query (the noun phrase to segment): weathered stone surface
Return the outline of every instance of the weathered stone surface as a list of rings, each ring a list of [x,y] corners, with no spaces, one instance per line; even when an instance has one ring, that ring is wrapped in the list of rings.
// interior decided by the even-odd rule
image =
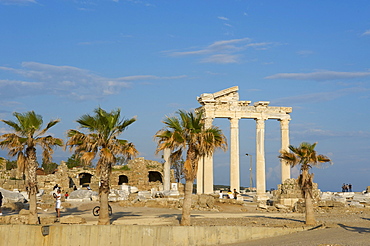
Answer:
[[[29,213],[29,210],[23,209],[19,211],[19,215],[29,215],[30,211]]]
[[[159,190],[163,190],[162,180],[149,181],[149,172],[155,173],[160,180],[163,176],[163,164],[156,161],[146,160],[141,157],[129,161],[127,165],[128,170],[122,166],[114,166],[111,176],[111,188],[120,190],[122,184],[130,186],[130,193],[136,192],[139,190],[149,190],[152,188]],[[73,191],[73,185],[77,188],[83,188],[82,185],[89,184],[94,191],[98,191],[99,187],[99,177],[94,168],[79,167],[68,169],[64,162],[61,162],[56,173],[55,174],[43,175],[39,174],[37,177],[38,181],[38,186],[41,192],[37,194],[38,200],[43,199],[44,194],[41,193],[45,189],[45,194],[49,194],[49,192],[53,190],[54,185],[58,184],[62,190],[62,194]],[[16,169],[13,170],[0,170],[1,177],[0,182],[0,186],[6,190],[18,189],[23,195],[25,200],[29,198],[26,191],[25,180],[18,179],[18,181],[10,178],[17,178]],[[170,174],[170,181],[175,182],[173,170]],[[98,196],[92,196],[91,199],[95,201],[98,200]],[[121,195],[116,199],[118,200],[123,199]],[[123,181],[125,176],[127,181]],[[87,176],[91,179],[86,179]],[[5,204],[7,201],[3,200]]]
[[[27,224],[28,222],[28,215],[11,215],[7,216],[0,216],[0,224]]]
[[[60,223],[63,224],[85,224],[86,222],[85,218],[84,218],[80,216],[68,215],[70,216],[64,216],[60,218]]]
[[[10,202],[12,203],[7,203],[1,207],[5,208],[3,209],[8,209],[12,211],[18,211],[24,208],[25,208],[25,204],[21,202],[14,202],[16,203]]]
[[[86,198],[91,199],[91,198],[94,194],[95,196],[99,194],[98,193],[94,191],[88,190],[78,190],[71,192],[69,198],[70,199],[84,199]]]
[[[41,215],[39,216],[40,222],[41,224],[46,225],[54,224],[55,220],[56,220],[56,216],[54,215],[55,216],[51,215]]]
[[[26,201],[24,196],[21,193],[17,192],[10,191],[2,188],[0,188],[0,192],[2,193],[3,197],[3,203],[5,204],[7,203],[22,202],[22,203]]]
[[[263,209],[268,209],[269,206],[264,203],[259,203],[258,206],[258,208]]]
[[[284,205],[280,204],[275,204],[275,207],[278,209],[288,209],[288,207]]]
[[[298,200],[303,198],[301,190],[298,184],[297,179],[291,178],[293,179],[288,179],[282,184],[278,184],[278,189],[273,192],[273,199],[275,204],[284,204],[282,205],[293,207]],[[321,193],[318,187],[317,183],[313,183],[313,198],[314,202],[315,202],[321,199],[320,198]]]

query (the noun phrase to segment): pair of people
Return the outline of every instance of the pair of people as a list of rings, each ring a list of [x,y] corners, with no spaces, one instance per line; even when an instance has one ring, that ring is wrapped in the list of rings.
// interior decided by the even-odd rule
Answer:
[[[352,185],[351,184],[347,184],[343,183],[342,188],[342,192],[352,192]]]
[[[231,199],[237,199],[237,195],[239,194],[236,190],[235,188],[233,192],[229,189],[228,190],[228,198]]]

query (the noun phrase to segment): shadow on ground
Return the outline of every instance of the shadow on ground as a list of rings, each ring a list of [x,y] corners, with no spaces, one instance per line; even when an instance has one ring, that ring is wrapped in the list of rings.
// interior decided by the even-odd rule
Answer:
[[[360,233],[370,233],[370,228],[361,227],[347,226],[343,224],[338,224],[339,226],[348,231]]]

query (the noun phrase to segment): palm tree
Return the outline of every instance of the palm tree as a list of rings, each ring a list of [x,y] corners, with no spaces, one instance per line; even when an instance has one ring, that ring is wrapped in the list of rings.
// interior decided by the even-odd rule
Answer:
[[[171,158],[173,161],[180,160],[184,151],[186,154],[186,159],[184,164],[185,184],[185,189],[181,225],[190,225],[190,215],[192,194],[193,184],[196,177],[198,166],[198,162],[201,157],[212,155],[216,147],[226,150],[226,139],[222,132],[219,128],[213,126],[206,129],[204,121],[201,111],[196,113],[179,110],[177,113],[178,116],[168,117],[163,121],[165,127],[156,133],[155,137],[157,140],[157,154],[162,151],[168,148],[171,150]]]
[[[126,140],[116,138],[130,125],[137,120],[133,118],[125,120],[120,119],[120,109],[113,110],[109,113],[99,107],[94,110],[94,115],[90,115],[86,114],[80,117],[77,121],[82,129],[86,129],[88,133],[83,133],[79,131],[71,129],[67,133],[69,139],[66,144],[72,152],[73,148],[76,155],[80,155],[80,159],[86,163],[91,163],[98,153],[99,157],[97,162],[96,169],[100,179],[99,195],[100,199],[99,225],[105,225],[110,224],[108,212],[108,198],[110,187],[110,176],[113,164],[116,163],[116,156],[121,155],[128,157],[136,156],[138,153],[134,145]]]
[[[318,155],[314,149],[315,149],[317,143],[311,144],[306,142],[302,142],[299,147],[289,146],[290,152],[286,150],[281,150],[279,158],[284,160],[293,167],[299,165],[300,165],[300,174],[298,178],[298,183],[300,187],[303,196],[305,200],[305,220],[307,225],[315,225],[316,223],[314,215],[314,211],[312,202],[313,196],[312,189],[313,191],[313,182],[314,174],[310,173],[310,169],[314,166],[318,166],[322,163],[332,162],[327,156],[322,155]]]
[[[8,155],[12,157],[17,156],[17,164],[18,168],[21,172],[26,174],[26,183],[30,201],[29,210],[30,211],[28,224],[38,224],[38,218],[36,204],[36,195],[38,191],[36,171],[38,164],[36,154],[36,147],[39,146],[42,148],[42,158],[44,163],[50,163],[52,160],[53,149],[54,147],[63,145],[63,139],[55,138],[50,135],[43,137],[44,134],[52,127],[61,120],[52,120],[47,124],[46,128],[42,129],[43,121],[42,116],[38,115],[33,111],[31,111],[24,113],[12,113],[16,117],[16,121],[0,120],[12,128],[13,133],[4,134],[0,136],[0,148],[9,150]]]

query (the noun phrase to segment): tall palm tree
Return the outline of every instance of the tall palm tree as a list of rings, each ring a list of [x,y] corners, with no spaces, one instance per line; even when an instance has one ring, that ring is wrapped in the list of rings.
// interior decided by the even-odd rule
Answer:
[[[314,166],[318,166],[322,163],[331,163],[331,160],[327,156],[316,154],[315,148],[317,143],[311,144],[306,142],[302,142],[299,147],[289,146],[290,152],[286,150],[281,150],[279,158],[284,160],[293,167],[299,165],[300,165],[300,174],[298,178],[298,183],[300,187],[303,196],[305,200],[305,220],[307,225],[315,225],[316,221],[314,215],[313,202],[312,204],[313,194],[313,182],[314,174],[310,173],[310,169]]]
[[[130,125],[137,120],[134,118],[123,120],[120,117],[120,109],[113,110],[109,113],[99,107],[94,110],[94,115],[90,115],[86,114],[80,117],[77,121],[81,128],[85,129],[89,132],[85,134],[85,133],[72,129],[67,131],[68,139],[66,144],[72,152],[74,148],[75,154],[80,155],[80,159],[87,163],[91,163],[98,153],[99,156],[96,167],[100,180],[99,194],[100,200],[100,208],[98,224],[103,225],[111,224],[110,223],[108,212],[108,198],[110,187],[110,176],[113,164],[116,163],[116,158],[119,154],[130,158],[139,154],[134,145],[126,140],[116,138]]]
[[[52,120],[47,124],[46,128],[42,129],[43,121],[42,116],[38,115],[33,111],[31,111],[24,113],[13,113],[17,121],[0,120],[12,128],[13,133],[4,134],[0,136],[0,148],[9,150],[8,155],[12,157],[17,156],[17,164],[18,168],[21,172],[26,174],[26,183],[30,202],[29,211],[30,211],[28,224],[38,224],[38,218],[36,204],[36,195],[38,191],[36,171],[38,164],[36,154],[36,147],[39,146],[42,148],[42,158],[44,163],[49,163],[52,161],[53,147],[64,145],[62,139],[52,137],[51,135],[43,136],[48,130],[61,120]]]
[[[190,225],[190,215],[193,184],[196,177],[198,166],[198,162],[200,158],[213,154],[215,148],[220,148],[226,150],[227,143],[225,137],[220,129],[214,126],[206,128],[201,112],[196,113],[179,110],[177,113],[178,116],[168,117],[163,121],[165,127],[156,133],[155,137],[157,140],[157,153],[168,148],[171,150],[171,159],[174,161],[181,159],[183,152],[186,152],[186,159],[184,164],[185,184],[185,190],[182,214],[181,225]]]

